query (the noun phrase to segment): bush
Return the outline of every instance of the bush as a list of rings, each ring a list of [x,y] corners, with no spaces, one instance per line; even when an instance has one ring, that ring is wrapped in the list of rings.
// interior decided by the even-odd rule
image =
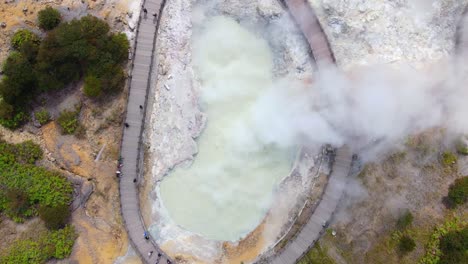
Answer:
[[[30,140],[15,145],[16,151],[15,153],[16,157],[16,162],[24,164],[34,164],[35,162],[43,157],[43,152],[39,145],[36,144]]]
[[[53,29],[59,25],[61,21],[61,16],[59,11],[51,7],[46,7],[46,8],[40,11],[39,11],[38,15],[39,27],[45,30],[49,30]]]
[[[415,242],[412,238],[407,235],[403,235],[400,239],[399,241],[398,248],[401,254],[406,254],[414,250],[416,246]]]
[[[50,116],[49,112],[45,109],[41,109],[41,110],[35,112],[35,114],[34,114],[37,121],[42,125],[43,125],[49,122],[51,117]]]
[[[72,188],[70,183],[60,174],[32,165],[43,156],[42,151],[38,145],[28,141],[15,145],[0,141],[0,211],[5,211],[7,215],[11,217],[16,221],[22,221],[23,218],[31,217],[37,213],[36,206],[43,207],[47,206],[54,208],[61,206],[67,206],[71,201]]]
[[[31,31],[26,29],[21,29],[17,31],[16,31],[11,40],[11,44],[14,49],[19,50],[25,42],[32,43],[38,45],[39,45],[40,41],[40,38],[35,34]]]
[[[445,151],[447,152],[442,153],[442,161],[441,159],[442,165],[444,165],[446,167],[453,166],[457,161],[457,156],[451,152],[449,151]]]
[[[40,264],[44,263],[48,260],[53,258],[62,259],[69,257],[71,253],[74,242],[77,237],[77,234],[72,226],[66,226],[65,228],[55,231],[47,232],[42,234],[38,234],[35,238],[26,240],[18,240],[11,245],[11,246],[0,253],[0,263],[17,264]]]
[[[101,82],[97,77],[93,75],[90,75],[85,78],[84,87],[84,94],[89,97],[95,98],[100,96],[102,93]]]
[[[6,118],[0,117],[0,125],[1,125],[9,129],[15,129],[19,127],[21,125],[28,120],[28,116],[23,112],[17,112],[19,113],[15,113],[12,118]]]
[[[448,199],[451,204],[455,206],[463,204],[467,202],[468,198],[468,176],[467,176],[460,178],[455,180],[455,181],[449,188]]]
[[[401,216],[400,216],[398,220],[396,225],[399,230],[403,230],[410,226],[412,224],[413,220],[413,216],[411,212],[407,211]]]
[[[461,264],[468,263],[468,227],[466,227],[460,231],[454,231],[450,232],[443,236],[440,240],[440,249],[442,253],[439,264]]]
[[[78,80],[84,76],[88,76],[85,82],[85,95],[92,97],[99,97],[112,93],[121,91],[125,81],[124,69],[122,64],[128,59],[129,42],[124,34],[112,34],[108,24],[104,21],[90,15],[64,23],[59,24],[60,18],[58,11],[48,7],[40,12],[39,21],[43,28],[49,29],[58,24],[56,28],[48,33],[42,41],[33,33],[27,30],[19,30],[12,39],[12,44],[17,50],[9,55],[3,68],[4,76],[0,83],[0,124],[12,129],[20,126],[28,115],[30,108],[29,102],[33,99],[37,92],[61,89],[69,84]],[[71,133],[77,126],[76,121],[66,125],[65,133]]]
[[[20,189],[16,188],[13,188],[6,190],[5,195],[6,200],[5,209],[7,215],[13,219],[18,222],[22,222],[22,216],[32,216],[32,212],[30,209],[30,205],[27,193]]]
[[[38,213],[40,218],[44,221],[47,228],[55,230],[62,228],[65,226],[70,216],[70,210],[68,205],[66,204],[61,204],[54,207],[48,206],[43,206],[39,207]]]
[[[36,144],[29,140],[19,144],[10,144],[6,142],[0,140],[0,163],[11,164],[17,163],[28,164],[34,164],[37,160],[42,159],[43,153],[39,145]]]
[[[62,112],[61,112],[58,118],[57,117],[57,121],[62,130],[62,133],[67,134],[73,134],[79,126],[80,125],[78,120],[79,110],[72,111],[66,110]]]
[[[456,149],[459,154],[464,155],[468,155],[468,145],[465,141],[463,137],[456,142]]]

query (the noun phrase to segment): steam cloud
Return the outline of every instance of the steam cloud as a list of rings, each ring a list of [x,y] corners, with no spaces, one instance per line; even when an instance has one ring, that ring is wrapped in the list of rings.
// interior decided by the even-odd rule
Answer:
[[[468,106],[465,101],[468,95],[468,91],[464,85],[459,74],[445,64],[428,71],[419,71],[407,66],[399,66],[398,70],[383,65],[363,68],[351,74],[346,74],[332,67],[319,72],[311,85],[300,81],[282,80],[257,101],[255,115],[258,137],[269,143],[283,146],[313,143],[330,143],[336,146],[347,144],[367,158],[381,153],[390,146],[402,141],[407,136],[421,132],[430,128],[441,126],[447,129],[448,134],[462,134],[468,127],[468,121],[465,117],[468,112]]]

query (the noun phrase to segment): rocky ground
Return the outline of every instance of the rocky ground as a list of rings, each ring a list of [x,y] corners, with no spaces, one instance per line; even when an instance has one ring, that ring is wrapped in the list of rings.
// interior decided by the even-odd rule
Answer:
[[[55,120],[61,110],[74,108],[77,104],[81,106],[80,121],[87,131],[79,137],[62,135],[56,123],[53,121],[44,126],[40,127],[32,122],[18,131],[10,131],[0,127],[0,134],[6,141],[19,142],[29,139],[41,145],[46,157],[40,165],[61,171],[75,184],[75,198],[71,223],[75,226],[79,236],[75,243],[71,257],[62,263],[112,263],[120,256],[125,255],[128,248],[128,239],[121,219],[117,180],[115,174],[120,142],[122,114],[125,106],[125,92],[105,102],[94,102],[82,96],[81,84],[61,91],[43,95],[37,102],[37,107],[46,108]],[[36,19],[38,11],[49,5],[60,10],[64,19],[67,20],[89,14],[95,15],[106,20],[113,30],[126,32],[132,40],[140,1],[98,0],[94,1],[80,0],[30,1],[31,0],[17,1],[8,0],[0,2],[0,62],[5,59],[10,49],[9,41],[16,29],[27,28],[39,33]],[[5,247],[15,239],[27,236],[44,227],[40,221],[33,219],[19,225],[12,224],[9,220],[1,219],[0,233],[4,234],[0,247]]]

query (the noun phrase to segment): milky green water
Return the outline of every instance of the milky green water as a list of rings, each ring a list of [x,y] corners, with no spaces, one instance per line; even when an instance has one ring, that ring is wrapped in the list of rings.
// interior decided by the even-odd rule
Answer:
[[[160,189],[162,203],[175,223],[185,229],[201,235],[209,239],[235,241],[254,229],[261,221],[271,206],[273,191],[281,179],[288,175],[292,163],[293,155],[292,150],[282,149],[265,145],[257,138],[256,127],[252,118],[253,105],[265,89],[272,85],[272,56],[266,41],[250,32],[228,17],[215,17],[210,19],[197,29],[192,42],[193,52],[192,56],[195,72],[202,82],[200,104],[208,119],[206,128],[198,139],[199,151],[191,167],[176,169],[161,182]]]

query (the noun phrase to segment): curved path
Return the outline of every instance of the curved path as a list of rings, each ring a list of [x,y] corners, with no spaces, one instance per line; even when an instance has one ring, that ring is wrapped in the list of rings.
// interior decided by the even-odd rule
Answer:
[[[145,0],[143,5],[147,12],[141,12],[138,24],[134,51],[131,75],[129,82],[129,92],[125,120],[129,127],[124,127],[120,153],[123,165],[121,169],[120,184],[121,211],[129,239],[135,250],[142,260],[146,263],[159,263],[163,264],[174,263],[158,246],[152,239],[145,239],[144,236],[146,229],[140,210],[139,199],[138,180],[140,172],[139,164],[142,158],[140,155],[141,138],[144,126],[145,112],[150,82],[150,74],[152,69],[156,42],[156,37],[160,14],[164,5],[164,0]],[[154,13],[158,14],[158,20],[153,17]],[[159,252],[162,257],[157,257]]]
[[[290,241],[286,245],[271,263],[274,264],[294,264],[304,256],[310,249],[323,232],[325,227],[330,220],[335,210],[342,195],[351,166],[352,160],[352,153],[348,146],[343,146],[337,150],[331,174],[330,174],[327,185],[322,196],[319,204],[308,221],[297,235]],[[309,3],[304,0],[283,0],[283,2],[298,25],[301,29],[310,46],[314,58],[319,69],[323,66],[331,65],[335,63],[335,59],[326,36],[321,26],[319,21]]]

